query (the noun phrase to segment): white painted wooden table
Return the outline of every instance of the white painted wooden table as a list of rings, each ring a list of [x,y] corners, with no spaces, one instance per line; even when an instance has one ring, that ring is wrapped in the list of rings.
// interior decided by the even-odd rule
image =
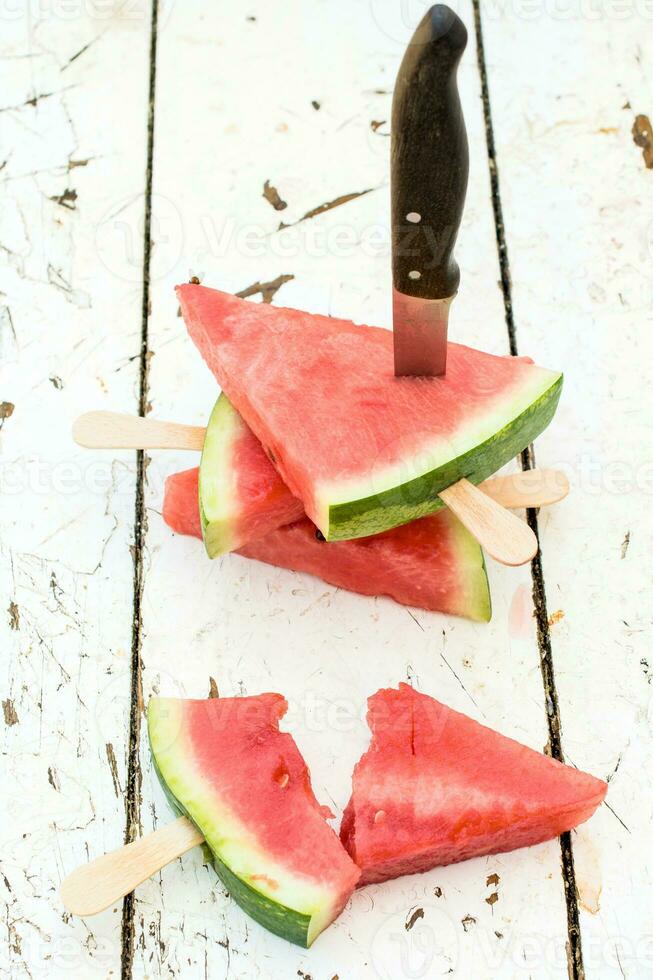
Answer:
[[[464,276],[452,330],[455,338],[495,352],[520,351],[567,373],[559,417],[535,447],[539,465],[565,467],[574,482],[570,499],[538,517],[543,553],[532,569],[490,568],[495,612],[491,626],[479,626],[337,591],[316,580],[230,556],[209,565],[198,542],[173,537],[160,520],[162,481],[188,456],[93,455],[71,445],[70,422],[84,409],[140,410],[203,425],[216,394],[212,380],[184,333],[171,287],[191,275],[232,292],[292,274],[273,301],[375,323],[389,323],[388,162],[391,89],[403,47],[426,4],[376,0],[202,2],[127,0],[0,3],[0,241],[1,563],[4,741],[2,876],[4,887],[3,975],[14,977],[129,977],[330,978],[497,977],[645,978],[653,976],[653,722],[651,628],[653,461],[652,441],[653,177],[630,133],[636,114],[653,114],[653,9],[641,0],[459,2],[471,37],[460,75],[472,153],[470,187],[458,253]],[[79,863],[170,819],[144,741],[142,706],[151,693],[204,696],[213,677],[224,695],[278,689],[291,701],[289,722],[312,767],[316,795],[340,811],[348,796],[350,770],[366,744],[365,697],[402,679],[536,748],[546,747],[611,782],[608,801],[587,826],[562,841],[360,890],[336,924],[306,953],[262,931],[228,900],[198,849],[165,870],[119,907],[85,922],[65,916],[56,891],[63,876]],[[315,218],[302,217],[324,202],[370,191]],[[288,206],[277,213],[261,193],[268,179]],[[409,931],[405,925],[418,907],[425,913]]]

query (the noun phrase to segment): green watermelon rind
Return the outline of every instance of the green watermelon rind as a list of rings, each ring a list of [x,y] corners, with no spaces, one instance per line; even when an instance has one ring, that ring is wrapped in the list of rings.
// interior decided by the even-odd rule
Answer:
[[[193,816],[173,792],[167,782],[157,762],[152,732],[156,722],[151,703],[147,713],[148,735],[152,764],[167,800],[173,811],[179,816],[184,816],[193,823],[206,839],[202,847],[207,862],[212,864],[220,880],[236,903],[253,919],[269,931],[294,944],[308,949],[315,937],[315,916],[305,914],[274,901],[238,877],[210,844],[211,829],[202,825],[202,821]]]
[[[328,514],[328,533],[324,533],[329,542],[373,535],[435,512],[443,507],[444,503],[438,496],[439,492],[464,478],[475,484],[479,484],[524,450],[549,424],[555,413],[562,389],[563,377],[560,373],[548,388],[524,410],[488,439],[448,462],[414,479],[384,491],[337,504],[325,503]]]
[[[473,593],[468,597],[468,603],[461,609],[461,614],[473,620],[484,623],[490,622],[492,618],[492,603],[489,579],[484,552],[476,540],[459,521],[457,521],[456,548],[462,562],[465,558],[470,562],[476,559],[477,554],[480,558],[480,566],[477,577],[475,577]]]
[[[487,623],[491,621],[493,613],[492,599],[486,560],[484,551],[481,548],[481,554],[482,568],[485,584],[485,588],[479,604],[479,608],[481,612],[479,616],[479,621]]]
[[[229,444],[241,420],[226,397],[220,396],[214,405],[206,430],[205,440],[200,461],[198,488],[199,494],[199,509],[203,540],[208,557],[215,558],[232,550],[235,544],[233,530],[233,516],[229,512],[231,494],[225,483],[229,478],[229,470],[225,466],[229,453]]]
[[[300,913],[281,904],[272,901],[238,877],[220,858],[206,842],[201,846],[207,863],[211,863],[218,877],[231,896],[245,913],[271,932],[297,945],[307,948],[311,917]],[[171,791],[152,754],[153,767],[171,809],[179,816],[184,816],[203,834],[203,829]]]

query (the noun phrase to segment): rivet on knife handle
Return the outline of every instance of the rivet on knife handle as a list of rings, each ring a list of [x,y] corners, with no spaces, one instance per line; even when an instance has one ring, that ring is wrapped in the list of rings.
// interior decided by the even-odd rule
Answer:
[[[395,84],[392,114],[391,165],[392,209],[393,318],[395,341],[395,375],[442,375],[446,367],[446,340],[449,305],[458,288],[460,274],[453,253],[464,204],[468,175],[468,145],[456,80],[457,67],[467,42],[467,30],[457,15],[445,5],[435,5],[422,19],[404,55]]]

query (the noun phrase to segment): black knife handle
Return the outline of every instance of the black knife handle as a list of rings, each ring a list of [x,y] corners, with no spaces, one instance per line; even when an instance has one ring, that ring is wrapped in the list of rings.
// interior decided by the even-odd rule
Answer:
[[[429,299],[454,296],[461,274],[452,254],[462,215],[468,179],[468,143],[456,81],[456,71],[467,41],[467,31],[459,17],[446,5],[434,5],[423,17],[406,51],[398,73],[393,97],[391,141],[392,253],[393,287],[406,295]]]

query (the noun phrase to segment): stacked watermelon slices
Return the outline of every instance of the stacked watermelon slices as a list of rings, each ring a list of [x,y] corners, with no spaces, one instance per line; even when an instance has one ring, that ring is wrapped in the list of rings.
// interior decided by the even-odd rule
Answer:
[[[287,489],[259,442],[222,393],[213,412],[208,426],[201,467],[171,475],[166,482],[163,509],[164,520],[178,533],[204,537],[207,551],[213,557],[231,550],[266,563],[314,574],[337,586],[368,595],[387,595],[404,604],[487,621],[491,614],[488,580],[480,547],[453,514],[444,508],[438,513],[368,538],[328,543],[304,513],[302,505]]]
[[[203,834],[219,877],[241,907],[268,930],[305,947],[339,915],[355,887],[419,872],[473,857],[507,851],[551,839],[588,819],[605,796],[607,785],[602,780],[556,761],[487,728],[402,683],[398,689],[381,690],[367,701],[372,743],[354,770],[351,798],[345,810],[339,839],[326,821],[334,815],[314,798],[309,771],[291,735],[278,729],[288,704],[280,694],[203,700],[151,699],[148,710],[148,730],[155,768],[174,809],[190,818]]]
[[[223,390],[209,421],[200,469],[174,475],[167,482],[163,513],[166,521],[179,533],[202,535],[211,558],[231,550],[271,564],[316,574],[332,584],[367,595],[388,595],[402,603],[485,621],[492,615],[488,582],[480,546],[440,501],[438,492],[465,477],[478,484],[523,450],[552,419],[560,395],[562,375],[533,365],[528,359],[498,357],[450,343],[447,373],[444,378],[395,378],[391,332],[298,311],[257,304],[192,283],[177,289],[185,325]]]

